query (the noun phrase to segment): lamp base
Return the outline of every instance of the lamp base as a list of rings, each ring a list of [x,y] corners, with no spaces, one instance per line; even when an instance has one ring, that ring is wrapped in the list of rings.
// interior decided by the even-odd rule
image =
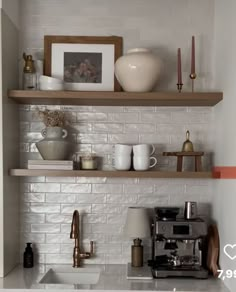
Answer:
[[[131,250],[131,265],[134,267],[142,267],[143,265],[143,246],[141,244],[142,240],[138,238],[136,239],[134,239],[134,245],[132,245]]]

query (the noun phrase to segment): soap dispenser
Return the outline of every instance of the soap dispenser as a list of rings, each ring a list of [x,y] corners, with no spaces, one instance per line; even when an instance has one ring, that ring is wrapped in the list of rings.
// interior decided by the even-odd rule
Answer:
[[[34,266],[34,262],[33,251],[31,245],[33,243],[27,243],[27,245],[25,249],[23,261],[23,264],[24,268],[32,268]]]

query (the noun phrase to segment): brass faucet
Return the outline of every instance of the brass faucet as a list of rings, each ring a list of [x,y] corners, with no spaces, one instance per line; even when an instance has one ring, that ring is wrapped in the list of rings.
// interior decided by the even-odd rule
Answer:
[[[71,239],[75,239],[75,243],[73,255],[73,267],[80,267],[80,260],[90,258],[93,254],[93,241],[90,241],[90,252],[81,253],[80,248],[80,239],[79,220],[79,213],[76,209],[73,214],[73,216],[71,226],[71,230],[70,237]]]

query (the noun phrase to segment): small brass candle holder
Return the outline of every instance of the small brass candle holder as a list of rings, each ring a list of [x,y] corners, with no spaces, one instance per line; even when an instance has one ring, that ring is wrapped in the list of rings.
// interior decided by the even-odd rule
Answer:
[[[191,73],[189,76],[192,81],[192,92],[194,92],[194,80],[195,80],[197,76],[196,73]]]
[[[177,88],[179,92],[180,93],[181,93],[183,85],[183,83],[177,83]]]

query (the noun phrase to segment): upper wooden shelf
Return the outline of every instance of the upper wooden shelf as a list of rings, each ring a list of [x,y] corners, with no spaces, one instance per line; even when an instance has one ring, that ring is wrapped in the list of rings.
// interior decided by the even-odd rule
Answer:
[[[35,176],[68,177],[114,177],[137,178],[180,178],[203,179],[208,179],[213,178],[212,172],[187,172],[165,171],[109,171],[95,170],[91,171],[87,170],[88,171],[82,170],[40,170],[18,169],[9,169],[9,175],[14,176]]]
[[[92,91],[37,91],[15,90],[9,90],[8,97],[21,104],[30,104],[61,105],[83,105],[106,106],[214,106],[223,99],[223,92],[185,92],[181,93],[175,92],[149,92],[145,93],[125,92],[112,92],[104,91],[106,92]]]

